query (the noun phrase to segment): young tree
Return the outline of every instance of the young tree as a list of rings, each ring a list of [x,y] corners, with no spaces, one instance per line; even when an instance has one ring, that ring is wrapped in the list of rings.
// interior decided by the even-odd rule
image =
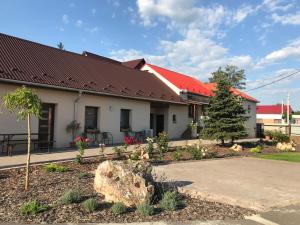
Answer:
[[[66,50],[64,48],[64,44],[61,42],[60,41],[57,45],[57,47],[61,50]]]
[[[214,82],[218,83],[221,80],[227,79],[230,83],[232,87],[240,89],[245,89],[245,85],[246,85],[245,81],[244,81],[246,77],[245,76],[245,71],[241,69],[240,71],[238,68],[238,67],[231,65],[227,65],[224,71],[221,67],[216,71],[212,73],[212,77],[210,78],[209,79],[210,82]]]
[[[28,190],[29,176],[29,170],[31,151],[31,117],[33,116],[40,117],[41,111],[41,101],[37,95],[30,89],[24,86],[20,88],[17,88],[14,92],[8,93],[4,96],[3,97],[4,106],[7,108],[10,113],[12,113],[16,112],[17,114],[17,119],[18,121],[27,119],[28,129],[28,146],[27,152],[28,150],[27,158],[26,171],[25,186],[25,190]]]
[[[211,98],[207,113],[208,117],[204,122],[205,126],[203,133],[206,138],[211,139],[216,139],[221,141],[223,146],[226,140],[231,140],[232,142],[240,137],[244,136],[247,134],[245,130],[244,123],[247,119],[245,115],[245,110],[243,107],[241,98],[234,95],[230,90],[231,86],[229,81],[225,79],[226,80],[219,80],[217,84],[217,88],[214,92],[215,95]]]

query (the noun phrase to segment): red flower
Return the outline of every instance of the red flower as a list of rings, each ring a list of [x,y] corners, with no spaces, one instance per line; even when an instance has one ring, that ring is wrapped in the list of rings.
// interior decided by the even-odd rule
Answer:
[[[88,142],[90,142],[90,140],[91,139],[87,138],[83,141]]]
[[[83,138],[79,136],[78,135],[75,139],[75,142],[79,142],[83,141]]]
[[[137,142],[135,138],[136,137],[126,136],[125,135],[124,140],[125,144],[128,145],[136,144]]]

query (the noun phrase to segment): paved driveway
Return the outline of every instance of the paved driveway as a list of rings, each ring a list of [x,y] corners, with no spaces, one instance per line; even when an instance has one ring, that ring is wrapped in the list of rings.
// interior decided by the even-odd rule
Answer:
[[[293,163],[281,161],[266,160],[251,158],[234,158],[230,159],[212,160],[177,163],[155,167],[156,173],[164,173],[170,180],[179,181],[178,185],[181,186],[182,191],[203,197],[209,199],[242,206],[259,210],[269,210],[270,208],[288,205],[295,203],[300,203],[300,163]]]

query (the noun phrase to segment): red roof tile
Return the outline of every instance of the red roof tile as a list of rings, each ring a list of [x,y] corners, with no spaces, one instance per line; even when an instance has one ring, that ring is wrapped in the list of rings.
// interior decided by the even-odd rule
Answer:
[[[150,76],[145,72],[129,68],[117,63],[117,61],[108,59],[91,53],[87,53],[83,55],[58,49],[7,35],[0,33],[0,81],[6,81],[27,83],[33,85],[44,85],[55,88],[68,88],[72,90],[83,90],[89,92],[105,95],[111,95],[130,98],[147,99],[155,101],[182,103],[182,99],[171,90],[161,81],[154,76]]]
[[[205,87],[204,83],[203,83],[196,79],[192,77],[176,72],[160,67],[154,65],[148,64],[147,64],[150,68],[154,69],[154,70],[173,84],[178,88],[182,90],[186,90],[189,92],[205,96],[212,96],[212,92]]]
[[[257,114],[282,114],[282,105],[280,104],[276,104],[278,105],[258,105],[256,109],[257,109]],[[283,108],[284,113],[288,112],[287,111],[287,105],[284,105]],[[289,112],[293,112],[293,110],[291,106],[289,106]]]
[[[173,84],[178,88],[182,90],[186,90],[189,92],[209,97],[214,95],[213,91],[216,89],[216,83],[203,83],[200,81],[192,77],[160,67],[153,65],[149,64],[145,64],[147,65],[158,73]],[[259,102],[259,101],[252,97],[237,89],[233,88],[231,88],[231,90],[234,94],[238,95],[247,100],[255,102]]]
[[[240,96],[245,99],[251,101],[258,103],[259,101],[256,99],[239,90],[234,88],[231,88],[232,93],[234,93],[236,95]],[[216,90],[216,83],[206,83],[204,84],[209,90],[214,91]]]

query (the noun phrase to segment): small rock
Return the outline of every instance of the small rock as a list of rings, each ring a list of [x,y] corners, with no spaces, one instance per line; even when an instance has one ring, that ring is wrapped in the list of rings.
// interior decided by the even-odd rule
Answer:
[[[239,152],[243,150],[243,147],[241,145],[235,144],[230,148],[230,149],[236,152]]]

